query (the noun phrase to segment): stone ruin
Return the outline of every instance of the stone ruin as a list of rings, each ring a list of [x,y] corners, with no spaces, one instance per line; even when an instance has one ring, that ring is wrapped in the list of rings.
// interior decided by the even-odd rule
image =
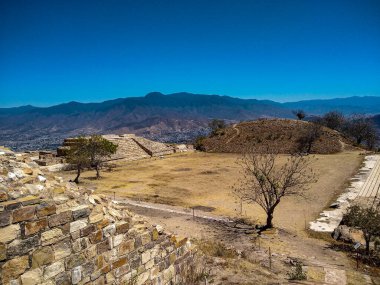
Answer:
[[[130,161],[151,157],[155,157],[167,155],[175,153],[175,147],[159,142],[154,141],[139,137],[132,134],[116,135],[103,135],[103,137],[114,143],[118,145],[117,152],[112,156],[110,160],[115,160],[122,159]],[[65,156],[70,147],[77,143],[77,138],[68,138],[64,140],[64,141],[62,146],[57,148],[57,156]]]
[[[29,154],[18,154],[5,150],[0,152],[0,284],[8,285],[59,284],[186,284],[186,279],[198,263],[199,253],[187,238],[179,238],[164,231],[162,227],[149,225],[143,218],[130,212],[122,204],[66,181],[52,173],[42,170]]]

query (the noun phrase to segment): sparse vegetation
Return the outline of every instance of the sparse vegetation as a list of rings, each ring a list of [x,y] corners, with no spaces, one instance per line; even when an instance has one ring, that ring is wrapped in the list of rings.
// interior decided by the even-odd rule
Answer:
[[[363,233],[366,244],[366,254],[369,255],[370,251],[370,242],[376,238],[376,237],[380,237],[380,202],[376,201],[370,206],[356,205],[350,206],[343,218],[342,223],[348,226],[360,229]]]
[[[316,142],[322,135],[322,127],[320,124],[311,122],[306,125],[300,130],[301,134],[301,136],[298,140],[298,151],[301,153],[311,154],[312,148]]]
[[[299,109],[300,110],[293,110],[292,112],[299,120],[303,120],[306,116],[305,112],[303,110]]]
[[[109,157],[116,152],[118,146],[99,135],[92,135],[88,138],[83,136],[78,137],[75,144],[71,146],[71,147],[66,158],[68,163],[75,165],[77,170],[77,174],[75,179],[73,180],[75,183],[79,183],[79,178],[83,169],[89,167],[96,169],[96,177],[100,179],[100,168],[105,158]]]
[[[226,129],[226,124],[224,120],[217,119],[213,119],[208,125],[211,130],[211,135],[213,136],[218,135],[225,127]]]
[[[306,275],[302,268],[302,264],[299,262],[298,261],[293,269],[293,270],[288,273],[289,280],[306,280]]]
[[[320,123],[327,127],[331,129],[340,131],[343,129],[346,119],[342,113],[338,111],[330,111],[322,116]]]
[[[206,138],[205,136],[200,136],[196,138],[194,142],[194,147],[195,149],[200,151],[204,151],[206,150],[204,145],[203,143]]]
[[[377,134],[376,129],[372,121],[368,117],[361,115],[356,115],[347,119],[345,124],[344,131],[347,135],[351,137],[355,140],[357,145],[360,145],[364,143],[371,149],[374,147],[377,140]]]
[[[282,197],[292,195],[304,196],[304,192],[309,184],[315,181],[315,176],[310,166],[310,159],[304,156],[297,154],[293,154],[288,157],[286,163],[280,166],[276,161],[280,158],[277,150],[268,150],[265,154],[257,153],[251,148],[246,151],[239,162],[244,173],[244,178],[239,180],[239,185],[234,188],[234,194],[241,199],[249,203],[256,203],[264,210],[267,216],[265,225],[262,229],[273,228],[273,217],[275,209],[280,202]]]

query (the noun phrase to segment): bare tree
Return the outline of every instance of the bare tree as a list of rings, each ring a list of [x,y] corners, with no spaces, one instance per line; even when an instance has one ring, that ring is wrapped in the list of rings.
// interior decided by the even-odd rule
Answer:
[[[308,189],[309,184],[315,182],[315,175],[310,166],[311,158],[296,154],[288,156],[286,162],[282,164],[278,162],[280,157],[277,151],[268,150],[268,153],[255,153],[253,148],[244,153],[239,163],[244,173],[244,177],[239,181],[238,186],[234,188],[234,194],[244,201],[258,204],[267,214],[266,224],[262,229],[273,228],[273,217],[275,209],[280,202],[282,197],[293,195],[304,196],[304,192]]]
[[[337,111],[331,111],[323,115],[322,120],[323,125],[334,130],[341,130],[345,123],[345,119],[346,120],[344,116],[341,112]]]
[[[299,120],[303,120],[304,119],[306,115],[304,111],[300,109],[298,110],[293,110],[292,112]]]
[[[302,153],[310,154],[315,143],[321,136],[322,134],[322,127],[319,123],[315,123],[309,122],[300,130],[301,134],[300,138],[297,140],[298,144],[298,151]]]
[[[366,142],[369,147],[373,147],[377,139],[377,133],[372,121],[368,117],[361,115],[355,115],[353,116],[347,120],[345,128],[345,133],[355,139],[357,144],[359,145],[363,143],[364,142]]]

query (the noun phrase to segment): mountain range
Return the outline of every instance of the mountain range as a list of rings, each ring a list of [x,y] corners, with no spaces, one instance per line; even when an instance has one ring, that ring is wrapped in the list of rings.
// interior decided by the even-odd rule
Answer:
[[[152,92],[143,97],[133,97],[110,100],[99,103],[83,103],[73,102],[47,107],[26,106],[11,108],[0,108],[0,145],[5,145],[18,150],[33,149],[48,149],[56,147],[65,137],[91,133],[134,133],[157,140],[171,142],[181,142],[188,141],[199,135],[207,132],[207,125],[210,119],[218,118],[233,122],[256,119],[263,117],[273,117],[292,118],[292,109],[303,109],[308,115],[319,115],[331,110],[337,110],[347,115],[353,113],[380,114],[380,97],[354,97],[323,100],[313,100],[284,103],[280,103],[268,100],[243,99],[226,96],[184,93],[176,93],[167,95],[157,92]]]

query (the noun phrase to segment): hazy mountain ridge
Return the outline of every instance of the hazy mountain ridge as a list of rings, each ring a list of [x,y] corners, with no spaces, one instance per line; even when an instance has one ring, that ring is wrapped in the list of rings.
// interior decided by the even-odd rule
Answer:
[[[277,117],[288,118],[293,117],[291,109],[303,109],[309,114],[317,115],[332,110],[339,110],[346,114],[355,113],[359,110],[369,113],[380,113],[380,97],[355,97],[326,100],[312,100],[288,103],[279,103],[268,100],[243,99],[226,96],[193,94],[184,92],[165,95],[158,92],[152,92],[143,97],[120,98],[99,103],[85,103],[71,102],[48,107],[41,107],[25,106],[13,108],[0,108],[0,145],[6,145],[16,149],[45,148],[55,147],[65,137],[91,132],[108,133],[134,133],[158,140],[165,141],[182,142],[193,139],[197,135],[207,132],[208,121],[213,118],[219,118],[234,122],[256,119],[262,117]]]

